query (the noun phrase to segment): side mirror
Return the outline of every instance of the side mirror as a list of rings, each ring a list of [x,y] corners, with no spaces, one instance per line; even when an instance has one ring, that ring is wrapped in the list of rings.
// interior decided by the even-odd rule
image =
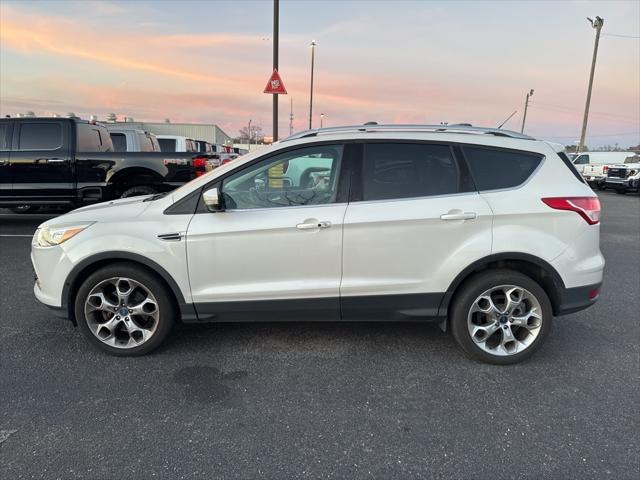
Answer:
[[[210,212],[218,212],[224,210],[218,188],[213,188],[204,192],[202,196],[205,205]]]

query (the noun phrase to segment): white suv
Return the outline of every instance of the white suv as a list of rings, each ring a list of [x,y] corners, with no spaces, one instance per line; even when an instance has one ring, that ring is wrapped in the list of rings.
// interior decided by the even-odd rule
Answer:
[[[167,194],[123,199],[79,209],[41,224],[33,239],[32,259],[37,275],[34,294],[42,302],[69,317],[92,344],[114,355],[140,355],[153,350],[164,340],[175,322],[293,321],[434,321],[446,328],[469,355],[486,362],[503,364],[519,362],[537,350],[550,329],[553,316],[585,309],[598,299],[605,263],[599,249],[599,201],[565,156],[550,144],[513,132],[464,126],[368,125],[305,131],[260,152],[246,155]]]

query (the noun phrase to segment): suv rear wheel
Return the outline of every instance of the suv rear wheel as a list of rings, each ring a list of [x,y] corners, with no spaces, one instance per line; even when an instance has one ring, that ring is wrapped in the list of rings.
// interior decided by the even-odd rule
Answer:
[[[134,356],[146,354],[159,346],[169,333],[174,323],[175,311],[169,291],[155,276],[135,265],[121,263],[108,266],[95,272],[84,281],[78,291],[75,302],[75,315],[81,332],[88,341],[100,349],[114,355],[123,356]]]
[[[553,315],[551,304],[547,295],[540,285],[526,275],[510,270],[488,270],[473,277],[463,284],[454,301],[451,316],[451,328],[455,339],[467,354],[476,359],[489,363],[505,365],[519,362],[529,357],[539,348],[550,329]]]

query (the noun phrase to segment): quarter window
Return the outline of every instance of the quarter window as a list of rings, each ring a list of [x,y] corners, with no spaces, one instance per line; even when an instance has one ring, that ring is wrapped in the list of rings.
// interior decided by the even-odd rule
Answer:
[[[362,200],[366,201],[420,197],[451,194],[471,190],[452,155],[450,147],[445,145],[377,143],[366,144],[364,161],[362,171]]]
[[[263,160],[229,176],[223,181],[222,192],[227,209],[248,209],[282,207],[327,204],[335,202],[336,198],[338,179],[342,157],[343,145],[322,145],[288,152]]]
[[[56,150],[62,146],[62,126],[58,123],[23,123],[20,128],[19,145],[19,150]]]
[[[465,146],[464,153],[469,165],[477,189],[481,191],[516,187],[524,183],[538,166],[542,160],[543,156],[532,153],[489,148],[471,147]]]

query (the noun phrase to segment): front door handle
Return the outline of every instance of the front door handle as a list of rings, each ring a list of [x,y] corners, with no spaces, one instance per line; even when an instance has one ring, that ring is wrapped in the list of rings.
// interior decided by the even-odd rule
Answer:
[[[331,226],[331,222],[327,221],[314,221],[316,222],[311,222],[301,223],[296,225],[297,229],[302,230],[320,229],[324,228],[328,228]]]
[[[66,162],[66,159],[60,158],[48,158],[50,159],[46,159],[47,163],[61,163]]]
[[[478,218],[476,212],[464,212],[460,210],[452,210],[447,213],[440,216],[440,219],[445,221],[460,220],[469,220]]]

